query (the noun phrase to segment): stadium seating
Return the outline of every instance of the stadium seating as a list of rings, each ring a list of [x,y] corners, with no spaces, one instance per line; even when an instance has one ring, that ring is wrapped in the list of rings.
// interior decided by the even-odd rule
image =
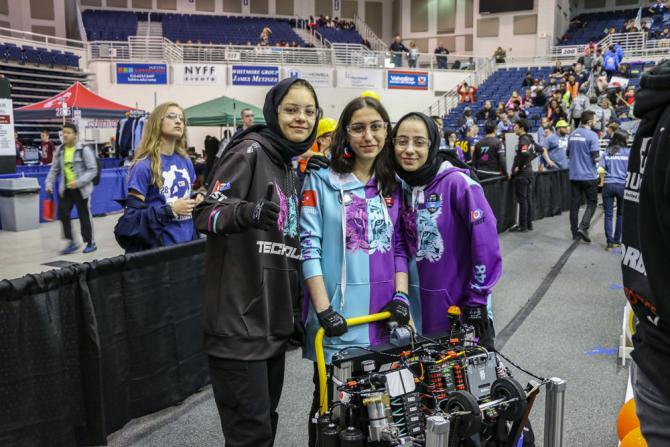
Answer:
[[[360,34],[355,30],[344,30],[337,28],[319,27],[315,30],[319,33],[326,39],[332,43],[337,43],[360,44],[363,40]]]
[[[87,10],[82,13],[82,17],[88,40],[91,41],[99,40],[110,41],[125,41],[130,36],[135,35],[137,30],[138,14],[132,12],[122,11],[113,11]],[[147,13],[144,13],[145,18]]]
[[[617,33],[621,32],[624,24],[627,20],[636,18],[638,13],[639,9],[625,9],[627,10],[612,11],[582,14],[575,18],[586,24],[585,27],[566,31],[567,39],[560,42],[559,45],[574,45],[600,41],[606,34],[606,30],[613,27]],[[652,22],[649,35],[650,40],[656,38],[662,31],[664,26],[670,26],[670,13],[667,13],[663,16],[656,16],[652,18],[647,8],[643,8],[642,13],[643,20]]]
[[[13,62],[21,64],[29,64],[37,66],[46,66],[53,67],[55,66],[72,69],[80,69],[79,62],[80,57],[72,52],[56,50],[50,50],[46,48],[38,47],[34,47],[26,45],[20,46],[10,42],[4,43],[0,42],[0,59],[6,62]]]

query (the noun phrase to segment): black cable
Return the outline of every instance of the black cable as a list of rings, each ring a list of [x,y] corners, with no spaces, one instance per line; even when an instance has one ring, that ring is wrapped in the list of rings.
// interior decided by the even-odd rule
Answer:
[[[493,349],[495,350],[492,351],[499,355],[512,366],[530,376],[540,381],[544,384],[548,382],[548,379],[545,378],[534,374],[521,367],[512,361],[497,350]]]

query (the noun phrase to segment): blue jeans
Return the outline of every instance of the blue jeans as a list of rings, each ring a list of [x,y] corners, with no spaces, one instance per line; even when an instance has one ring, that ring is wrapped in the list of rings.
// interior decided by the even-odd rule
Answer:
[[[607,243],[614,244],[619,244],[621,241],[622,225],[623,199],[624,195],[624,184],[619,184],[605,183],[602,194],[604,209],[604,229],[607,241]],[[616,222],[613,234],[612,222],[614,214],[614,204],[616,200]]]
[[[394,52],[392,56],[392,61],[395,67],[397,68],[402,66],[402,52]]]

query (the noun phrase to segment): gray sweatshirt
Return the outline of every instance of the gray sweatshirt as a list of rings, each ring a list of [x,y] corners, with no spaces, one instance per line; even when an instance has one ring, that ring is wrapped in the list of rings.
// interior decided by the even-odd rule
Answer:
[[[96,154],[91,146],[84,146],[77,141],[75,152],[73,158],[73,167],[76,177],[76,187],[80,192],[83,198],[88,198],[93,190],[93,180],[97,174],[97,165]],[[53,189],[54,182],[58,179],[59,185],[59,196],[62,197],[66,188],[64,177],[63,145],[61,144],[56,150],[53,161],[45,182],[46,189]]]

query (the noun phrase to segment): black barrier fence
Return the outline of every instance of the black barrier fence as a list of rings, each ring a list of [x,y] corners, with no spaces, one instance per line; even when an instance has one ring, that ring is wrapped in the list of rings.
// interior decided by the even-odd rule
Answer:
[[[47,446],[106,445],[106,435],[123,427],[129,420],[160,410],[183,400],[208,383],[207,360],[201,349],[201,299],[204,282],[204,240],[176,246],[110,258],[11,280],[0,281],[0,446]],[[536,219],[561,213],[569,205],[569,183],[566,170],[537,174],[533,185]],[[483,181],[482,186],[497,218],[499,232],[508,228],[516,221],[516,206],[512,184],[501,177]]]

